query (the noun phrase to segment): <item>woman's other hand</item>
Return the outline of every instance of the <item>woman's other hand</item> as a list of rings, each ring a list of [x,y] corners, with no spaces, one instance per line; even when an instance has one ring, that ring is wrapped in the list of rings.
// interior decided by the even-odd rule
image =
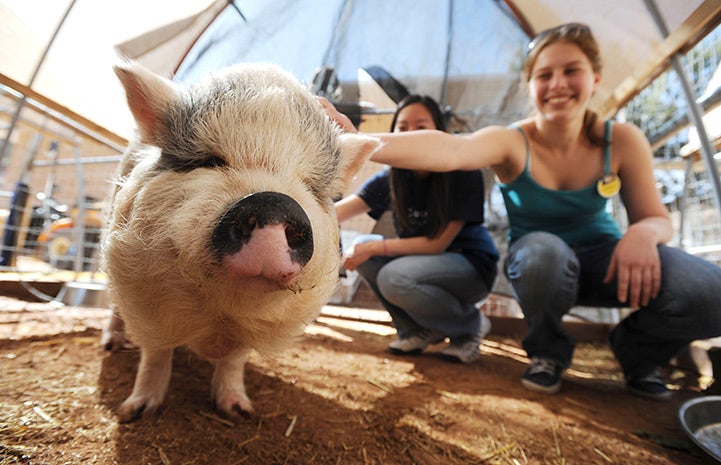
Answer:
[[[637,309],[648,304],[650,300],[658,295],[661,283],[661,265],[657,245],[657,241],[652,239],[653,233],[639,224],[629,228],[625,235],[618,243],[613,253],[609,267],[604,282],[611,282],[615,277],[617,281],[617,299],[633,308]]]
[[[369,259],[376,255],[383,255],[383,240],[380,241],[373,241],[358,243],[355,244],[344,253],[343,260],[343,268],[352,271]]]

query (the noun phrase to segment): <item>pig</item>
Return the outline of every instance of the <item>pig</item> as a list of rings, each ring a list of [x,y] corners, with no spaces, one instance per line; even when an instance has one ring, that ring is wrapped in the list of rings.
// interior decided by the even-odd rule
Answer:
[[[318,100],[292,75],[273,64],[241,64],[219,71],[192,85],[180,85],[129,60],[114,66],[137,127],[137,137],[126,150],[119,171],[101,248],[113,313],[102,339],[107,349],[117,348],[125,337],[140,349],[140,360],[132,392],[117,410],[119,421],[128,422],[149,415],[161,406],[170,381],[174,349],[183,345],[214,364],[210,395],[217,410],[231,417],[251,415],[254,409],[244,386],[244,369],[251,351],[271,355],[290,346],[318,314],[338,285],[340,259],[339,229],[333,205],[358,170],[380,145],[372,136],[344,133],[326,114]]]

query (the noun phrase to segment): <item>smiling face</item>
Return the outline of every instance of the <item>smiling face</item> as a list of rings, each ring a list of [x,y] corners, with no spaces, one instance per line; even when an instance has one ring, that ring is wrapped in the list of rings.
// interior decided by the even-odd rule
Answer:
[[[579,46],[574,43],[563,41],[558,41],[545,46],[538,54],[529,74],[529,93],[535,108],[543,118],[554,120],[560,118],[582,117],[587,107],[588,102],[596,89],[600,80],[600,73],[595,72],[589,59]]]

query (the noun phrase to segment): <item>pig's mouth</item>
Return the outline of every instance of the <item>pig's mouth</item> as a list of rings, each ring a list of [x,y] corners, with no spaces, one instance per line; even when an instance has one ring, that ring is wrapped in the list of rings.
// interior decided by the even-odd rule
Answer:
[[[314,250],[312,228],[310,221],[302,207],[292,198],[284,194],[276,192],[260,192],[246,196],[228,208],[222,216],[214,229],[211,241],[213,250],[224,270],[230,277],[243,279],[250,285],[268,289],[279,289],[292,288],[299,274],[311,258]]]
[[[298,292],[300,288],[294,278],[278,278],[271,276],[255,275],[251,275],[244,272],[238,272],[237,267],[225,261],[222,264],[223,273],[238,286],[258,292],[290,291],[294,292]]]

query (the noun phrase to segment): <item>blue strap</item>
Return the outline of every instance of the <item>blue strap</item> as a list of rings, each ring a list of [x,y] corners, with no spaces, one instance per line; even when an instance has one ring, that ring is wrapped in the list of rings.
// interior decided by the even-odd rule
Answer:
[[[526,166],[524,170],[524,171],[529,169],[530,159],[530,147],[528,139],[525,134],[521,127],[514,123],[514,124],[509,125],[510,128],[513,128],[519,131],[523,138],[525,143],[526,149]]]
[[[604,138],[606,143],[604,150],[604,175],[607,175],[611,173],[610,169],[611,153],[612,132],[611,131],[611,119],[605,121],[605,134]]]

